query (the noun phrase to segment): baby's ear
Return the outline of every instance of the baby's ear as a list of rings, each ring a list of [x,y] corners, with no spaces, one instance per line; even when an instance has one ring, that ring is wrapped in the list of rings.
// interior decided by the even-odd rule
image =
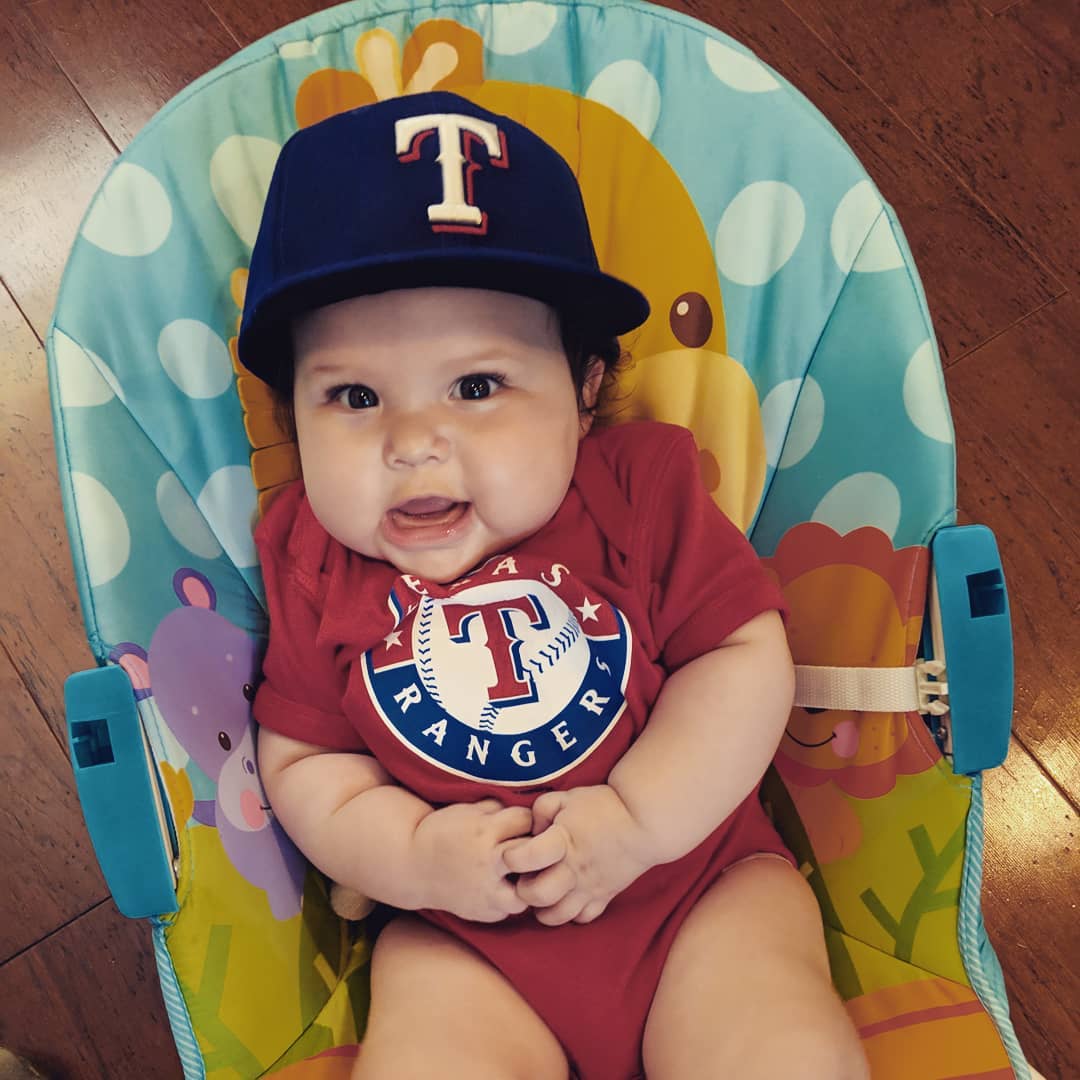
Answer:
[[[581,392],[580,427],[581,438],[587,435],[592,425],[594,418],[594,413],[606,367],[602,359],[594,356],[589,363]]]

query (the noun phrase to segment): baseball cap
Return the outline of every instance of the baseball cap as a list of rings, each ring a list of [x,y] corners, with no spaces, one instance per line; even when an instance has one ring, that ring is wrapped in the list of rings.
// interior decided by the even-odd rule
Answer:
[[[280,389],[292,362],[291,319],[310,310],[356,296],[404,288],[439,285],[493,289],[541,299],[597,335],[616,336],[639,326],[649,315],[648,301],[635,287],[600,270],[577,180],[567,162],[531,129],[449,92],[433,92],[399,97],[338,114],[294,134],[283,146],[273,173],[251,261],[238,347],[241,362],[252,372]]]

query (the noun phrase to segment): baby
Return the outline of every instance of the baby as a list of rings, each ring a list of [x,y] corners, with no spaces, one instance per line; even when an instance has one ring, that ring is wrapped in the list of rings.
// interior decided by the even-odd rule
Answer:
[[[626,1080],[632,1077],[866,1077],[859,1041],[832,987],[817,904],[758,802],[758,787],[788,720],[794,680],[776,591],[741,533],[716,509],[698,478],[697,451],[688,431],[655,422],[593,427],[602,387],[620,353],[616,338],[648,317],[643,295],[599,270],[577,184],[565,161],[527,128],[451,94],[399,98],[336,116],[293,136],[280,153],[253,256],[239,347],[243,364],[270,383],[293,412],[303,478],[276,498],[256,532],[272,628],[255,707],[262,778],[278,819],[316,868],[397,911],[376,941],[372,964],[372,1007],[356,1070],[357,1077]]]

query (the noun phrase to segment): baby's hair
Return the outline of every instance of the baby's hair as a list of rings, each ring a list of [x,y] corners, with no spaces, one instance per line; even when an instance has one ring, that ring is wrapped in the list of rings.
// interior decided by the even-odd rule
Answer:
[[[560,313],[558,317],[560,338],[570,369],[578,401],[579,411],[601,417],[613,399],[616,379],[629,356],[622,351],[618,337],[600,336],[590,331],[570,316]],[[595,359],[604,365],[604,372],[596,402],[591,408],[587,407],[583,398],[584,385]]]
[[[599,335],[590,331],[579,321],[561,312],[556,312],[559,324],[559,335],[569,366],[578,401],[579,411],[601,417],[613,398],[616,378],[629,356],[622,351],[618,338]],[[275,401],[274,415],[281,425],[295,440],[296,434],[293,408],[294,366],[291,350],[282,350],[280,365],[270,384]],[[586,406],[583,396],[584,386],[595,358],[604,365],[604,373],[596,403],[590,408]]]

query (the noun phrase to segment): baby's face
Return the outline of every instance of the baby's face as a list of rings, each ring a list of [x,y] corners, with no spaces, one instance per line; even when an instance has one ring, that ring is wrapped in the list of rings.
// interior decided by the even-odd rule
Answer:
[[[588,417],[583,419],[553,310],[537,300],[477,289],[422,288],[359,297],[319,309],[299,321],[295,330],[296,358],[294,409],[303,477],[315,515],[334,538],[363,555],[389,562],[401,571],[439,583],[453,581],[484,560],[539,530],[555,514],[567,491]],[[584,399],[591,404],[596,390],[587,385]]]

